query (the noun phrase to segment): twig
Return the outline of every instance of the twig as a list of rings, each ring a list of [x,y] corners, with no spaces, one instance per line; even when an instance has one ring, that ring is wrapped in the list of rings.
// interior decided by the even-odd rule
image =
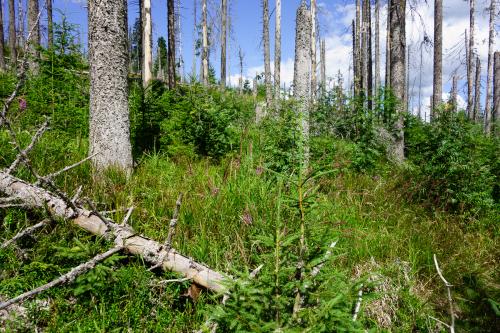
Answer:
[[[91,213],[96,216],[103,222],[104,222],[108,229],[110,228],[110,221],[104,217],[102,215],[96,208],[92,201],[88,199],[87,202],[90,207],[92,210],[92,212]]]
[[[165,249],[164,255],[160,256],[158,259],[158,263],[150,268],[149,271],[152,271],[161,266],[162,263],[172,247],[172,240],[178,220],[180,209],[182,203],[183,193],[180,193],[180,194],[176,202],[176,206],[171,220],[170,220],[168,233],[167,238],[164,244],[164,251]]]
[[[251,272],[249,276],[251,280],[252,279],[253,279],[260,273],[261,269],[265,266],[262,264],[260,265]]]
[[[352,320],[353,320],[353,322],[357,320],[358,315],[360,311],[362,301],[363,291],[363,285],[361,285],[358,294],[358,298],[356,303]]]
[[[33,149],[35,144],[41,136],[48,128],[48,121],[45,121],[45,122],[32,138],[32,140],[30,144],[23,150],[21,150],[16,139],[15,143],[16,147],[17,148],[19,153],[18,154],[15,160],[11,165],[5,172],[9,174],[12,173],[19,164],[22,161],[28,159],[27,154]]]
[[[128,226],[128,222],[135,207],[133,206],[131,206],[128,210],[128,211],[125,217],[122,222],[122,225],[127,226]]]
[[[0,311],[14,304],[21,302],[25,300],[41,293],[55,286],[63,284],[72,282],[75,278],[87,272],[92,269],[100,262],[104,260],[118,252],[124,247],[118,246],[96,256],[87,262],[80,265],[72,269],[72,270],[56,279],[44,285],[22,294],[16,297],[5,302],[0,303]]]
[[[323,259],[319,264],[314,267],[311,273],[311,277],[313,277],[313,278],[317,276],[326,262],[332,254],[333,248],[335,248],[338,242],[338,240],[331,243]]]
[[[11,244],[22,238],[27,235],[30,235],[37,230],[42,228],[50,223],[52,221],[49,219],[45,219],[40,222],[28,228],[23,230],[18,233],[12,238],[9,240],[4,242],[0,247],[2,249],[7,247]]]
[[[455,316],[453,306],[453,302],[451,294],[451,289],[452,285],[445,279],[442,273],[438,263],[436,254],[434,254],[433,257],[435,266],[438,274],[440,278],[443,282],[447,290],[447,296],[449,304],[449,307],[451,319],[451,324],[447,326],[449,327],[451,333],[455,333]]]
[[[63,173],[68,171],[80,165],[94,157],[100,153],[96,153],[90,156],[89,156],[82,160],[69,166],[67,166],[60,170],[51,174],[45,176],[43,177],[47,180],[51,180],[56,177]],[[37,186],[39,185],[39,182],[38,182],[34,184]]]
[[[79,186],[74,196],[72,197],[71,202],[73,202],[73,204],[77,204],[76,203],[78,199],[81,194],[83,186]]]
[[[171,283],[181,283],[192,280],[191,278],[187,278],[188,277],[184,278],[177,279],[163,280],[156,283],[156,285],[161,285]]]

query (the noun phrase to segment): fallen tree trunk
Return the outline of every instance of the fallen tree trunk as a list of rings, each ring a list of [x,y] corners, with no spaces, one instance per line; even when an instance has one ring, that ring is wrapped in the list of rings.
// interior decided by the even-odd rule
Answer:
[[[130,253],[142,256],[145,261],[166,270],[172,271],[180,274],[199,285],[216,292],[223,292],[227,289],[223,283],[228,277],[194,261],[190,258],[182,255],[174,249],[168,249],[160,243],[138,234],[127,225],[120,225],[110,221],[107,223],[91,211],[77,206],[77,211],[62,199],[41,187],[35,186],[11,175],[4,171],[0,171],[0,192],[4,193],[11,198],[16,199],[33,208],[45,208],[55,216],[69,220],[83,229],[95,235],[103,236],[114,240],[116,246],[121,246]]]

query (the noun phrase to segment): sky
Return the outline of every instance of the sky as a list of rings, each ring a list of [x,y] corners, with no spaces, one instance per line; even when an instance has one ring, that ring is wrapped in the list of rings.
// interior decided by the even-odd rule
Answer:
[[[433,0],[412,0],[416,5],[407,7],[407,40],[410,50],[410,102],[415,113],[421,103],[423,112],[428,113],[429,99],[432,93],[432,66],[433,60],[432,45],[421,47],[425,34],[433,41]],[[228,50],[230,84],[236,85],[239,77],[238,51],[241,46],[244,56],[244,76],[251,81],[255,74],[263,72],[262,23],[262,9],[260,0],[228,0],[231,18],[231,30]],[[326,40],[326,63],[327,77],[334,80],[340,72],[346,87],[352,83],[352,43],[351,24],[355,14],[355,1],[341,0],[318,0],[319,37]],[[452,74],[459,75],[459,99],[462,106],[466,91],[464,31],[469,27],[468,0],[444,0],[443,44],[443,90],[445,99],[450,89]],[[295,27],[295,16],[300,0],[282,0],[282,55],[281,74],[282,80],[289,87],[293,79],[293,70]],[[191,73],[193,61],[193,11],[194,1],[198,4],[198,23],[200,19],[200,0],[181,0],[181,29],[182,51],[185,73]],[[488,44],[488,26],[489,14],[487,10],[490,0],[476,0],[476,51],[481,60],[482,67],[481,84],[484,89],[486,85],[486,75]],[[86,0],[54,0],[54,7],[66,16],[69,21],[78,25],[82,43],[86,45],[87,17]],[[154,40],[167,34],[167,19],[166,0],[152,0],[152,8]],[[381,54],[381,76],[384,81],[385,53],[386,1],[381,0],[380,40]],[[274,59],[274,1],[270,0],[270,24],[271,60]],[[129,10],[129,25],[133,24],[138,14],[138,0],[129,0],[128,4]],[[217,45],[211,54],[211,64],[219,74],[220,49]],[[209,19],[215,19],[220,0],[209,0]],[[5,0],[3,2],[5,27],[8,20]],[[499,50],[500,42],[498,33],[495,37],[495,50]],[[495,29],[499,32],[499,20],[497,15]],[[56,13],[55,21],[60,19],[60,14]],[[482,101],[483,107],[485,94],[483,88]],[[420,80],[422,88],[420,98],[419,93]],[[199,72],[199,58],[196,62]],[[271,68],[275,67],[272,61]]]

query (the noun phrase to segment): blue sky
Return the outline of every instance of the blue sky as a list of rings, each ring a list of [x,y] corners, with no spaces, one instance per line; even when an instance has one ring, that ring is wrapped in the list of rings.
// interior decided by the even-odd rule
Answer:
[[[350,66],[352,61],[352,45],[350,25],[355,13],[354,0],[318,0],[319,14],[320,37],[326,39],[326,50],[327,76],[332,79],[340,72],[346,87],[350,85],[352,78]],[[263,71],[263,55],[261,42],[262,20],[261,0],[229,0],[231,11],[233,29],[229,43],[229,73],[232,78],[232,83],[236,84],[239,71],[237,59],[238,47],[242,48],[244,55],[244,76],[249,79]],[[420,102],[425,112],[429,104],[429,98],[432,92],[432,47],[426,47],[422,52],[423,61],[420,65],[420,46],[425,34],[433,39],[433,0],[418,1],[414,8],[407,8],[407,42],[411,49],[410,59],[410,90],[412,109],[416,110]],[[468,28],[469,16],[467,1],[461,0],[446,0],[444,4],[444,14],[443,31],[444,36],[443,55],[443,91],[447,94],[450,88],[452,74],[459,74],[459,94],[464,98],[466,88],[464,59],[465,53],[464,42],[464,30]],[[293,52],[295,33],[295,12],[301,0],[282,0],[282,79],[288,86],[293,79]],[[490,0],[477,0],[476,31],[476,54],[480,57],[482,65],[482,87],[486,86],[487,43],[488,37],[488,14],[486,10]],[[181,0],[182,52],[186,72],[191,72],[193,48],[193,0]],[[85,0],[54,0],[54,7],[64,12],[70,22],[78,24],[83,40],[86,45],[87,17]],[[166,17],[167,19],[166,0],[152,0],[153,28],[155,41],[159,36],[166,36],[167,30]],[[386,1],[382,0],[381,19],[381,74],[383,82],[385,65],[385,51]],[[273,60],[274,13],[274,0],[269,0],[271,17],[270,21],[271,61]],[[138,0],[129,0],[129,24],[133,23],[138,14]],[[211,55],[212,64],[218,74],[220,49],[217,47]],[[221,0],[208,0],[210,11],[214,13]],[[7,25],[6,1],[4,0],[4,21]],[[419,99],[420,72],[422,72],[421,97]],[[495,38],[496,51],[500,43],[498,33]],[[498,18],[495,25],[498,32]],[[197,9],[200,18],[201,9]],[[482,95],[484,107],[484,89]]]

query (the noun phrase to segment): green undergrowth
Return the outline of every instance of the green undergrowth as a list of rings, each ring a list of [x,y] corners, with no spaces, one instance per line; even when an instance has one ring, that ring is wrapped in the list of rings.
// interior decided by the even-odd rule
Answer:
[[[117,222],[123,218],[127,207],[136,207],[130,222],[134,229],[158,241],[165,240],[176,199],[180,192],[185,194],[173,246],[182,253],[217,270],[238,276],[243,285],[235,288],[235,297],[224,307],[215,295],[203,290],[199,298],[188,295],[189,282],[158,285],[158,280],[176,278],[174,273],[149,272],[148,267],[141,259],[122,255],[112,257],[70,285],[55,288],[24,304],[24,320],[11,320],[5,325],[8,331],[29,331],[37,327],[50,331],[156,331],[187,332],[201,328],[208,318],[215,318],[225,330],[267,331],[282,327],[287,331],[306,330],[316,332],[338,331],[355,331],[363,327],[379,331],[412,331],[435,332],[440,328],[430,316],[449,322],[446,292],[435,271],[431,255],[436,254],[446,277],[453,285],[458,327],[467,331],[493,332],[498,326],[499,273],[495,263],[499,256],[497,227],[481,220],[437,210],[431,211],[420,205],[409,202],[401,189],[406,180],[405,171],[381,164],[376,171],[360,172],[351,167],[356,150],[351,142],[333,141],[325,161],[325,150],[312,152],[319,158],[312,164],[323,170],[310,184],[311,197],[305,217],[309,259],[311,264],[322,258],[331,242],[338,241],[332,255],[315,280],[308,282],[315,286],[310,301],[315,303],[295,319],[290,315],[295,291],[294,276],[300,221],[297,203],[296,176],[279,174],[267,168],[258,130],[250,129],[237,152],[218,161],[207,158],[170,157],[162,153],[149,153],[141,158],[133,175],[128,179],[118,172],[109,172],[98,182],[92,182],[90,166],[84,165],[58,178],[57,182],[70,196],[82,184],[84,197],[90,197],[101,210],[121,210],[111,215]],[[47,282],[109,247],[104,240],[89,235],[65,221],[57,220],[40,232],[21,241],[18,246],[0,250],[0,296],[9,298]],[[32,154],[34,166],[42,173],[48,173],[85,156],[87,146],[79,140],[61,141],[55,132],[48,132]],[[0,239],[9,239],[18,231],[46,217],[46,213],[10,209],[0,211],[2,226]],[[350,319],[361,284],[365,293],[358,321],[354,325]],[[263,270],[254,281],[248,278],[248,272],[263,264]],[[17,175],[29,179],[28,173],[21,168]],[[281,266],[276,272],[276,258],[279,251]],[[2,155],[5,164],[11,155]]]

